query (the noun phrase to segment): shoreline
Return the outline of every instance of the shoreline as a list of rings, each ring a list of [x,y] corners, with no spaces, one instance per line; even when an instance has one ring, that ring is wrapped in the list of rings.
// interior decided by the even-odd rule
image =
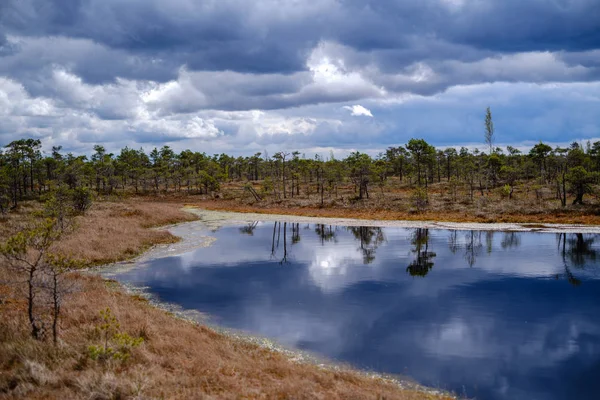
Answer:
[[[144,264],[152,260],[179,255],[212,245],[216,239],[210,235],[210,231],[226,226],[233,226],[254,221],[254,215],[268,217],[262,221],[278,221],[283,220],[304,223],[324,220],[318,217],[293,217],[274,214],[252,214],[214,211],[185,206],[182,210],[191,213],[200,218],[198,220],[182,222],[152,229],[165,230],[180,239],[176,243],[156,245],[132,259],[93,267],[83,272],[97,276],[104,280],[117,282],[122,292],[129,296],[139,296],[147,300],[150,306],[169,313],[174,317],[192,324],[208,328],[231,339],[253,344],[281,354],[293,363],[309,364],[319,368],[339,372],[356,373],[372,379],[377,379],[391,383],[403,390],[413,390],[428,395],[457,397],[443,389],[424,386],[409,376],[389,374],[366,370],[341,362],[329,359],[324,356],[285,346],[273,339],[249,332],[224,327],[211,322],[211,316],[196,310],[186,309],[174,303],[160,301],[145,288],[120,282],[116,276],[133,269],[144,268]],[[363,220],[349,219],[331,219],[331,225],[364,226]],[[403,225],[393,224],[390,226],[409,227]],[[371,221],[373,227],[380,221]]]
[[[445,396],[455,399],[459,398],[443,389],[425,386],[408,376],[389,374],[362,369],[340,361],[333,360],[321,355],[286,346],[273,339],[250,332],[225,327],[210,322],[210,316],[196,310],[186,309],[174,303],[160,301],[145,288],[123,283],[115,279],[96,273],[102,279],[116,282],[123,293],[129,296],[137,296],[146,299],[151,307],[167,312],[173,317],[196,326],[204,327],[212,330],[216,333],[233,340],[256,345],[266,350],[282,354],[289,362],[312,365],[320,369],[338,372],[346,372],[358,374],[371,379],[378,379],[393,384],[403,390],[412,390],[435,396]],[[113,274],[118,275],[118,271]]]
[[[186,207],[193,207],[205,210],[246,214],[325,218],[368,221],[392,222],[403,221],[408,222],[446,224],[474,224],[489,225],[500,224],[530,226],[555,226],[600,227],[600,215],[589,208],[585,210],[559,209],[542,211],[502,212],[495,210],[483,210],[476,208],[465,210],[426,210],[420,213],[391,208],[369,207],[365,205],[353,206],[328,206],[304,205],[288,203],[274,204],[263,204],[259,203],[249,204],[233,200],[209,199],[195,199],[180,199]]]
[[[328,225],[355,226],[376,226],[394,228],[421,228],[455,230],[482,230],[547,233],[571,232],[582,233],[600,233],[600,226],[564,224],[479,223],[419,221],[400,221],[321,217],[290,215],[254,213],[209,210],[193,206],[185,206],[182,210],[197,216],[197,220],[159,227],[154,229],[166,230],[180,239],[176,243],[156,245],[133,259],[93,268],[89,271],[103,278],[117,280],[115,276],[131,268],[143,268],[143,264],[151,260],[178,255],[201,248],[211,246],[216,239],[209,234],[214,229],[257,221],[265,222],[278,221],[305,223],[324,223]],[[226,328],[210,322],[210,317],[196,310],[187,310],[176,304],[161,302],[143,288],[125,284],[118,282],[125,294],[141,296],[147,299],[151,306],[170,313],[175,317],[193,324],[205,326],[232,339],[251,343],[282,354],[292,362],[313,364],[318,367],[338,371],[342,370],[354,372],[376,379],[382,379],[393,383],[404,389],[418,390],[431,395],[448,395],[444,390],[426,387],[408,377],[389,375],[363,370],[296,349],[284,346],[271,339],[247,332]]]
[[[328,225],[393,227],[402,228],[422,228],[452,230],[510,231],[515,232],[565,233],[600,233],[600,225],[565,224],[557,223],[518,223],[496,222],[489,223],[477,222],[460,222],[404,220],[370,219],[342,218],[269,213],[212,210],[191,205],[184,207],[185,211],[190,212],[201,219],[189,223],[196,223],[203,222],[209,226],[218,227],[224,224],[245,223],[257,221],[266,222],[276,221],[306,223],[323,223]],[[174,231],[170,233],[177,235]]]
[[[224,226],[256,222],[261,222],[322,223],[326,225],[343,226],[362,226],[411,229],[417,228],[468,231],[472,230],[481,231],[549,233],[579,233],[600,234],[600,225],[561,224],[549,223],[545,224],[531,223],[509,223],[497,222],[493,223],[396,220],[361,219],[351,218],[318,217],[286,214],[229,211],[213,210],[191,205],[185,205],[181,210],[192,214],[199,219],[152,228],[156,230],[166,231],[178,238],[178,242],[154,245],[134,258],[107,264],[92,267],[87,270],[93,272],[114,270],[116,274],[117,268],[124,268],[146,262],[152,259],[175,256],[200,248],[210,246],[215,238],[204,233],[208,230],[218,229]]]
[[[160,202],[135,199],[99,202],[87,213],[77,218],[76,229],[58,243],[59,248],[70,250],[69,256],[79,260],[90,267],[80,270],[69,277],[78,289],[68,298],[62,313],[59,352],[54,347],[33,339],[24,327],[25,319],[19,302],[9,301],[3,309],[0,327],[5,339],[0,346],[0,359],[16,361],[9,364],[3,362],[0,374],[0,390],[13,396],[26,396],[30,398],[91,398],[102,392],[108,397],[188,398],[200,394],[220,398],[257,397],[288,398],[302,392],[325,398],[344,398],[453,399],[457,397],[437,387],[426,387],[403,375],[379,374],[323,357],[299,358],[299,353],[256,336],[250,338],[237,332],[226,332],[205,319],[201,313],[167,305],[161,307],[138,290],[108,277],[110,266],[119,269],[134,267],[153,258],[179,254],[212,244],[211,230],[232,223],[243,223],[244,218],[204,214],[201,221],[181,202],[166,201]],[[91,359],[87,349],[98,342],[97,331],[102,320],[98,313],[106,308],[112,311],[121,331],[135,338],[143,338],[145,344],[132,350],[127,362],[111,360],[101,362]],[[27,203],[27,207],[9,216],[0,233],[7,238],[37,219],[38,203]]]

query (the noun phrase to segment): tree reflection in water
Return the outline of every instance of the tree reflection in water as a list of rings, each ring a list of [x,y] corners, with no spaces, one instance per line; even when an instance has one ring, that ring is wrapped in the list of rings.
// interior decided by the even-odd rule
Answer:
[[[465,258],[470,267],[474,265],[482,247],[481,238],[482,231],[477,231],[471,230],[466,235]]]
[[[452,254],[456,254],[456,253],[460,247],[458,235],[458,231],[453,229],[450,233],[448,240],[448,247]]]
[[[516,232],[504,232],[503,234],[503,238],[501,242],[501,247],[504,249],[510,249],[519,247],[521,242],[520,234]]]
[[[481,231],[477,231],[471,230],[466,233],[464,245],[465,251],[465,258],[470,267],[474,265],[482,247],[481,238]],[[454,254],[462,247],[460,238],[456,229],[450,232],[448,240],[448,246],[450,251]],[[488,253],[491,253],[492,249],[492,245],[493,235],[486,235]]]
[[[565,277],[570,284],[577,286],[581,284],[581,280],[575,276],[572,269],[584,269],[587,265],[596,262],[598,251],[594,246],[595,239],[600,235],[577,233],[560,233],[556,235],[559,254],[562,258],[564,273],[556,275],[556,278]],[[448,250],[455,255],[460,249],[464,247],[464,256],[469,266],[473,267],[483,248],[482,237],[485,232],[485,244],[487,253],[493,252],[493,240],[495,231],[467,231],[463,236],[457,229],[449,232],[448,241]],[[405,270],[412,276],[426,277],[434,265],[435,252],[429,251],[429,228],[415,228],[411,236],[411,252],[415,254],[415,258]],[[386,240],[382,227],[347,227],[348,230],[360,244],[358,249],[362,254],[364,264],[369,264],[375,260],[376,249]],[[283,222],[275,222],[273,226],[271,249],[271,258],[275,258],[282,243],[283,256],[279,261],[280,264],[288,263],[289,254],[287,228],[288,222]],[[318,236],[322,245],[326,242],[337,242],[338,227],[324,224],[315,224],[314,231]],[[516,248],[521,245],[521,234],[516,232],[502,232],[501,248],[507,250]],[[299,243],[301,239],[299,223],[291,223],[291,245]],[[258,223],[256,221],[239,228],[240,233],[253,236]],[[310,225],[306,225],[303,229],[311,229]]]
[[[279,249],[281,238],[283,241],[283,256],[279,263],[283,264],[288,262],[288,253],[287,228],[288,222],[283,222],[283,239],[282,237],[282,229],[281,222],[275,222],[273,226],[271,249],[271,259],[275,258],[278,249]],[[291,227],[291,245],[297,244],[300,240],[300,228],[299,223],[290,223]],[[239,229],[243,233],[253,234],[246,231],[256,228],[250,224]]]
[[[271,254],[271,258],[274,258],[279,248],[281,236],[281,222],[275,222],[273,228],[272,239]],[[284,251],[283,257],[280,261],[280,264],[286,263],[288,255],[287,240],[287,222],[284,222],[283,233],[283,253]]]
[[[487,231],[485,232],[486,244],[486,252],[489,254],[491,254],[493,246],[493,243],[494,231]]]
[[[258,221],[254,221],[247,224],[247,225],[240,228],[239,229],[241,233],[250,235],[251,236],[255,235],[254,234],[254,231],[258,224]]]
[[[337,231],[337,227],[332,227],[331,225],[319,224],[315,224],[315,232],[319,236],[322,246],[326,242],[332,241],[337,243],[337,236],[336,238]]]
[[[583,268],[587,262],[596,260],[597,251],[592,247],[595,239],[595,235],[585,235],[581,233],[572,234],[567,241],[569,248],[567,252],[574,266]]]
[[[275,241],[276,233],[278,225],[280,226],[280,223],[276,222],[274,222],[273,229],[272,241],[271,254],[271,258],[273,258],[275,256],[276,250],[279,244],[279,240],[277,240],[277,244],[276,246]]]
[[[360,243],[359,249],[363,255],[363,264],[370,264],[375,258],[376,249],[385,241],[385,237],[382,228],[378,227],[366,227],[363,226],[359,227],[348,227],[348,229]]]
[[[409,265],[406,270],[412,277],[416,276],[425,277],[433,267],[434,263],[432,260],[437,254],[428,250],[429,234],[429,229],[421,228],[417,228],[413,234],[411,243],[415,248],[411,251],[416,254],[416,258]]]
[[[466,233],[464,239],[465,259],[470,267],[474,266],[483,246],[481,238],[483,232],[471,230]],[[503,232],[503,236],[500,244],[503,249],[508,249],[517,248],[521,243],[520,233],[515,232]],[[448,238],[448,247],[451,253],[455,254],[459,249],[463,247],[463,243],[457,230],[452,230]],[[491,254],[493,250],[493,239],[496,232],[492,231],[486,231],[485,234],[486,250],[488,254]]]
[[[597,250],[592,247],[597,235],[585,235],[582,233],[571,234],[569,238],[567,233],[558,233],[557,240],[559,251],[562,257],[564,272],[563,276],[566,277],[568,282],[574,286],[581,286],[581,280],[576,277],[571,271],[571,267],[579,269],[584,269],[588,263],[595,262],[597,255]],[[555,276],[558,279],[560,275]]]
[[[287,263],[287,259],[288,255],[287,250],[287,222],[284,222],[284,227],[283,231],[284,239],[283,244],[284,242],[284,254],[282,259],[280,262],[280,264]]]
[[[292,245],[297,244],[299,241],[300,243],[300,230],[299,223],[292,223]]]

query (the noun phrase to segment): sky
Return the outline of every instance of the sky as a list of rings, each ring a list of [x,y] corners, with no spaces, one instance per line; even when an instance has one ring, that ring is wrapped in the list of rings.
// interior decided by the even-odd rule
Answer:
[[[437,146],[466,146],[484,149],[484,119],[486,107],[491,107],[495,128],[495,143],[526,148],[540,141],[555,144],[600,140],[600,1],[594,0],[169,0],[0,0],[0,146],[21,138],[40,138],[46,150],[57,144],[74,153],[89,153],[97,143],[114,152],[125,146],[148,149],[168,145],[175,149],[241,155],[297,150],[305,154],[344,154],[357,150],[375,155],[390,146],[403,145],[412,138],[422,138]]]

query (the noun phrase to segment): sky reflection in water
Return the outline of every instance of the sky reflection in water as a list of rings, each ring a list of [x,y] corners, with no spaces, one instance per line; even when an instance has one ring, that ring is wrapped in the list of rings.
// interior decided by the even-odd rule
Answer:
[[[211,314],[215,323],[272,337],[284,344],[311,351],[367,369],[410,376],[427,385],[448,389],[467,396],[485,399],[540,399],[595,398],[600,391],[600,269],[596,257],[600,241],[595,235],[490,232],[336,226],[271,222],[224,228],[210,234],[218,239],[213,245],[176,257],[154,260],[117,277],[121,281],[147,287],[162,300]]]

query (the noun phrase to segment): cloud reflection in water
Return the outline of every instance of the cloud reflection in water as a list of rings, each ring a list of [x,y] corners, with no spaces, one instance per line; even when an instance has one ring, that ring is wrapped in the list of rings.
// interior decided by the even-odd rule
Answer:
[[[594,235],[444,231],[391,228],[349,228],[287,223],[258,223],[248,232],[236,227],[222,229],[214,233],[218,240],[211,246],[176,257],[156,260],[119,276],[119,280],[146,286],[164,301],[209,313],[217,323],[275,338],[284,344],[320,353],[333,359],[349,362],[359,367],[390,373],[407,374],[423,383],[486,399],[525,398],[547,399],[588,398],[599,392],[600,353],[600,279]],[[419,262],[427,267],[414,270],[408,267]]]

